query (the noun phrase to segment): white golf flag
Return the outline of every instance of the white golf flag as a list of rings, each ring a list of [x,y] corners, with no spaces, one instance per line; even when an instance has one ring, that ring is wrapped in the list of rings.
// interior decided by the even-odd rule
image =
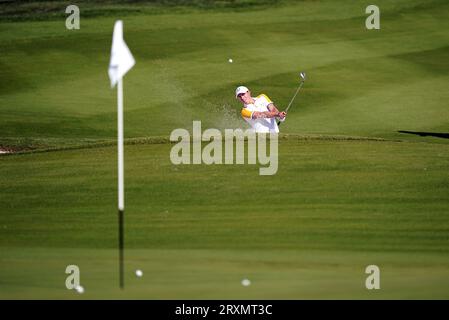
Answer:
[[[108,72],[111,83],[112,89],[117,83],[134,65],[135,61],[130,51],[123,38],[123,24],[121,20],[117,20],[115,24],[113,34],[113,40],[112,44],[111,55]]]

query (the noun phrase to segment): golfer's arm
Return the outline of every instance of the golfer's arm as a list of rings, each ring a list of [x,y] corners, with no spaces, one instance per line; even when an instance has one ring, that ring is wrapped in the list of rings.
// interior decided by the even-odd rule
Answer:
[[[279,114],[279,112],[277,111],[268,111],[262,112],[254,111],[252,115],[253,120],[254,119],[261,118],[273,118],[278,116]]]
[[[261,112],[257,112],[257,111],[253,113],[253,119],[260,118],[271,118],[278,117],[280,112],[279,111],[276,106],[272,103],[270,103],[267,107],[269,111]]]
[[[277,108],[273,103],[270,103],[268,106],[269,111],[274,112],[280,113],[278,112],[280,112]]]

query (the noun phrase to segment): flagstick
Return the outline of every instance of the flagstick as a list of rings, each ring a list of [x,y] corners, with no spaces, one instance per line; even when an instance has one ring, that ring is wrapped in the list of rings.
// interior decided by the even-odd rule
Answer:
[[[123,85],[121,77],[118,82],[117,94],[118,102],[118,203],[119,225],[119,265],[120,287],[122,290],[124,287],[124,152],[123,123]]]

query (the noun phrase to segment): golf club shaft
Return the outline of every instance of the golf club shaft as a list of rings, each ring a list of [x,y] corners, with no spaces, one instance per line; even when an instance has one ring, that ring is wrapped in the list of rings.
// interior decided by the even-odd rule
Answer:
[[[285,112],[287,112],[292,104],[297,95],[301,88],[304,83],[304,81],[301,81],[301,82],[296,91],[290,102],[285,110]],[[278,127],[281,123],[281,121],[278,121]]]

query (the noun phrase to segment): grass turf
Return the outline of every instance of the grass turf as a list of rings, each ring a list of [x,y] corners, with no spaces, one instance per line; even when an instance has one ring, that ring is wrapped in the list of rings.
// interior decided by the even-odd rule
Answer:
[[[295,91],[298,70],[307,70],[309,79],[289,117],[290,121],[283,127],[284,132],[398,137],[405,138],[398,130],[425,131],[446,131],[448,66],[447,2],[441,1],[378,2],[382,9],[382,30],[369,32],[364,26],[364,2],[347,1],[342,3],[324,2],[305,2],[263,10],[236,12],[193,12],[184,14],[142,15],[124,17],[126,39],[137,61],[136,66],[125,79],[126,137],[166,135],[175,127],[191,127],[191,120],[202,120],[205,126],[222,128],[242,126],[233,92],[236,85],[244,83],[256,93],[264,92],[280,106],[285,106]],[[67,31],[62,21],[0,23],[1,59],[0,93],[2,137],[110,138],[115,136],[115,92],[110,89],[106,70],[108,65],[113,17],[83,18],[80,31]],[[227,63],[228,58],[233,58],[234,64]]]
[[[116,135],[115,91],[110,90],[106,72],[114,17],[101,15],[82,18],[80,31],[66,31],[63,20],[0,22],[0,123],[2,130],[0,146],[22,149],[91,148],[2,156],[0,162],[1,215],[0,294],[1,298],[73,298],[78,296],[64,288],[66,265],[79,264],[87,298],[449,298],[449,262],[448,171],[449,151],[446,140],[400,135],[397,130],[447,132],[448,32],[447,1],[414,1],[381,1],[381,31],[367,31],[364,27],[364,1],[279,3],[272,7],[185,10],[155,14],[126,12],[125,37],[138,63],[125,78],[125,133],[131,144],[126,147],[126,196],[127,294],[116,291],[116,150],[109,145]],[[280,141],[279,172],[273,177],[258,177],[258,166],[173,166],[169,161],[170,144],[139,143],[168,136],[175,127],[191,128],[192,120],[202,120],[203,127],[230,128],[244,126],[233,93],[236,84],[246,84],[256,93],[264,92],[280,106],[285,106],[294,92],[298,70],[307,70],[309,78],[282,129],[290,137]],[[381,268],[381,291],[371,293],[364,288],[364,266],[377,263]],[[380,137],[389,141],[331,140],[334,135]],[[293,134],[326,135],[329,140],[292,139]],[[144,269],[144,277],[138,281],[131,273],[136,268]],[[248,289],[239,284],[244,276],[254,281]],[[409,142],[395,142],[390,139],[405,139]]]
[[[449,223],[447,207],[449,148],[445,145],[422,143],[378,141],[297,141],[283,140],[280,145],[279,172],[273,177],[258,176],[258,167],[253,165],[174,166],[169,159],[170,144],[131,145],[126,147],[127,207],[126,215],[127,277],[130,282],[129,297],[153,298],[231,298],[235,297],[272,298],[338,297],[355,298],[381,297],[448,298],[447,282],[441,281],[449,273],[447,256]],[[83,283],[91,293],[85,297],[128,297],[117,292],[108,292],[116,279],[116,230],[115,147],[16,155],[1,158],[2,214],[2,271],[5,287],[2,297],[43,297],[74,297],[64,291],[63,281],[65,266],[73,263],[81,266]],[[362,283],[365,277],[363,263],[380,265],[386,274],[384,290],[369,296]],[[245,275],[254,280],[255,290],[241,291],[238,283]],[[133,269],[144,269],[145,277],[138,283],[132,276]],[[231,281],[220,290],[215,287],[224,278]],[[429,287],[425,291],[408,292],[417,285]],[[270,199],[251,197],[250,194],[267,195]],[[268,288],[262,293],[255,288]]]

